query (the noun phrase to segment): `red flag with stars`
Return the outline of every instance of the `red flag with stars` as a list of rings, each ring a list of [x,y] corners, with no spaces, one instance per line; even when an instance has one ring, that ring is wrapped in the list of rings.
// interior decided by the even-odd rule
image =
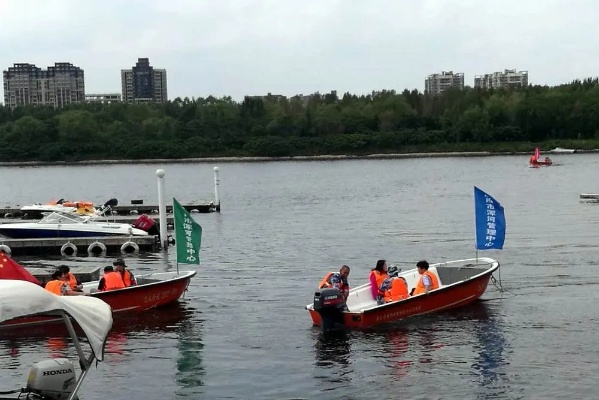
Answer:
[[[0,251],[0,279],[24,280],[40,285],[42,284],[32,275],[24,268],[11,258],[4,252]]]

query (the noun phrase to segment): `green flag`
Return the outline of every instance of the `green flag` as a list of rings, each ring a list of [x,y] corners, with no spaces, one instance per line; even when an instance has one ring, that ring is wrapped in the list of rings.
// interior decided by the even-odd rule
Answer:
[[[195,222],[189,212],[183,208],[177,200],[173,197],[173,207],[177,254],[177,263],[188,264],[200,264],[200,252],[202,228],[197,222]]]

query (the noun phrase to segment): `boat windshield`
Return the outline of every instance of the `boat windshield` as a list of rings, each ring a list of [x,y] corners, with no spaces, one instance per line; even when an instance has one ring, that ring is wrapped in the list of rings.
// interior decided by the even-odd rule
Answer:
[[[73,223],[83,223],[89,220],[91,218],[88,216],[80,215],[68,213],[52,212],[40,220],[39,223],[47,224],[48,223],[72,224]]]

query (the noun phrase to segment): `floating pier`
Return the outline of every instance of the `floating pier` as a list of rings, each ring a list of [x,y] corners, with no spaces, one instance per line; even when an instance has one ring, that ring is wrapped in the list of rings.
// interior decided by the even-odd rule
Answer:
[[[155,215],[159,216],[158,228],[161,235],[135,236],[130,235],[120,236],[65,237],[47,238],[13,239],[0,237],[0,250],[10,255],[16,255],[59,256],[70,257],[86,255],[93,256],[100,256],[137,253],[141,251],[147,252],[166,251],[174,241],[167,231],[173,225],[173,206],[165,205],[164,194],[164,182],[165,172],[162,168],[155,171],[158,179],[158,197],[159,205],[144,205],[142,200],[131,200],[131,205],[115,205],[119,202],[115,199],[109,200],[104,206],[110,208],[110,213],[100,219],[107,220],[127,220],[132,223],[129,219],[136,220],[138,214]],[[219,190],[220,180],[218,167],[214,167],[214,180],[215,200],[208,203],[185,204],[181,206],[191,213],[201,213],[220,212],[220,203]],[[41,218],[45,212],[39,211],[33,213],[21,211],[20,207],[5,207],[0,209],[0,216],[8,220],[18,218]]]
[[[128,205],[118,205],[111,210],[114,215],[122,216],[147,214],[149,215],[158,214],[159,209],[158,205],[145,205],[141,202],[136,204]],[[41,212],[24,212],[20,210],[20,207],[12,206],[8,207],[0,208],[0,218],[12,218],[35,219],[41,219],[43,216]],[[220,205],[215,205],[211,202],[209,203],[205,203],[182,205],[186,210],[193,213],[203,213],[220,212]],[[172,214],[172,206],[167,206],[166,209],[167,214]],[[109,214],[106,218],[110,218]]]
[[[44,256],[51,255],[69,257],[89,255],[90,256],[101,256],[123,254],[133,254],[140,251],[155,252],[160,249],[159,241],[157,236],[148,235],[150,236],[109,236],[94,238],[45,238],[23,239],[0,239],[0,249],[13,256],[35,255]]]
[[[220,181],[219,167],[214,167],[214,200],[206,203],[182,204],[183,208],[192,213],[202,213],[221,212],[221,207],[219,191]],[[134,199],[130,201],[131,205],[117,205],[111,208],[112,214],[122,216],[128,215],[149,214],[159,214],[161,205],[144,205],[143,199]],[[22,206],[6,206],[0,208],[0,218],[13,218],[36,219],[41,219],[43,216],[42,212],[30,211],[25,212],[21,211]],[[160,202],[160,187],[164,193],[164,181],[165,171],[159,168],[156,173],[158,178],[159,192],[159,204]],[[173,214],[173,205],[162,204],[163,210],[166,214]]]

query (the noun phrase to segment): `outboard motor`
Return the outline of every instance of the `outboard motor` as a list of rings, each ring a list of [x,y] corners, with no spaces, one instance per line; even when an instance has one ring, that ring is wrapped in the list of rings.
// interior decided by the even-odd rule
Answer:
[[[159,229],[157,224],[155,220],[145,214],[143,214],[134,222],[133,227],[148,232],[149,235],[159,235]]]
[[[322,321],[322,327],[324,331],[334,330],[344,325],[344,317],[343,312],[345,309],[345,300],[340,291],[336,288],[324,288],[316,291],[314,295],[314,299],[313,306],[314,310],[320,314]]]
[[[36,396],[27,398],[51,399],[54,400],[65,399],[69,397],[76,385],[76,377],[73,365],[67,358],[57,358],[41,361],[33,365],[29,373],[25,391]]]

